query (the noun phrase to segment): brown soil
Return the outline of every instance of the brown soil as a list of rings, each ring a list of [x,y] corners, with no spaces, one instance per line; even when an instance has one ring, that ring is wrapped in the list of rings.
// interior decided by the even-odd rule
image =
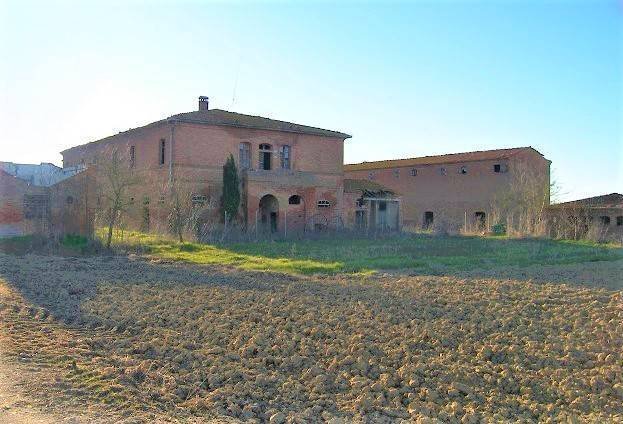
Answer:
[[[24,376],[21,398],[7,401],[20,410],[54,420],[55,416],[106,422],[203,422],[227,420],[287,422],[324,421],[409,422],[426,419],[466,423],[486,422],[575,420],[613,423],[623,418],[623,321],[622,292],[603,288],[603,278],[621,279],[608,262],[548,269],[541,279],[500,270],[501,278],[479,272],[460,276],[295,277],[175,263],[152,263],[140,257],[68,258],[29,255],[18,257],[0,254],[0,350],[13,371],[8,373],[11,389]],[[564,277],[546,282],[553,271]],[[581,281],[571,281],[574,274],[581,275]]]

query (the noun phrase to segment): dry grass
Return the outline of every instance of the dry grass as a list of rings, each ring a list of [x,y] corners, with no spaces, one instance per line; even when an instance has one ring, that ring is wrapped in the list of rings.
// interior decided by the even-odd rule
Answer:
[[[408,421],[432,417],[448,422],[553,421],[564,418],[612,422],[623,419],[623,316],[621,292],[591,286],[590,276],[574,285],[529,282],[517,274],[512,281],[477,274],[464,276],[291,276],[176,263],[150,262],[139,257],[71,258],[0,255],[0,328],[4,347],[13,357],[30,358],[61,372],[57,386],[45,386],[60,405],[78,398],[91,405],[101,405],[145,423],[162,416],[169,420],[225,416],[248,420],[350,421],[363,419],[375,422]],[[551,266],[564,272],[566,265]]]

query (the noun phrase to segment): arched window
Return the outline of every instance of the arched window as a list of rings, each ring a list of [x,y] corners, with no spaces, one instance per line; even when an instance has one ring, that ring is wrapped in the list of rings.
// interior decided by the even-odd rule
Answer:
[[[251,164],[251,150],[250,143],[242,142],[239,146],[239,166],[241,170],[249,169]]]
[[[272,147],[270,144],[259,144],[259,169],[264,170],[271,170]]]

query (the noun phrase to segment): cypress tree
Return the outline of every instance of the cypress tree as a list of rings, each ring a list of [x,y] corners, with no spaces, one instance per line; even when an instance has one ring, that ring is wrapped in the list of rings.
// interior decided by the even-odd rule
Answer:
[[[228,220],[231,221],[237,214],[240,203],[240,194],[239,179],[237,169],[233,155],[230,154],[223,168],[223,187],[222,208],[227,214]]]

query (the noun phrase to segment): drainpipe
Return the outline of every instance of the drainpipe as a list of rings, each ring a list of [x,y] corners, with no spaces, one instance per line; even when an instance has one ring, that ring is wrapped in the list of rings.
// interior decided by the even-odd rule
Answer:
[[[170,127],[170,143],[169,168],[169,186],[171,187],[173,180],[173,150],[174,138],[175,120],[171,120],[169,121]]]

